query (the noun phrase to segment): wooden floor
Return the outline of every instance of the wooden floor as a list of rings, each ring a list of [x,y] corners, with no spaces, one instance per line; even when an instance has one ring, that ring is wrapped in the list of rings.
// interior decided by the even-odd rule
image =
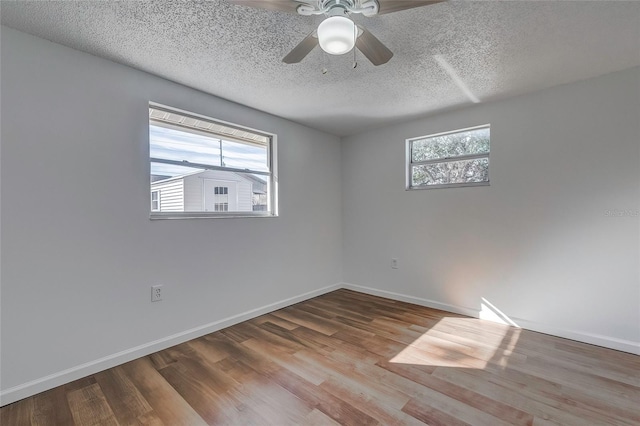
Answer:
[[[193,425],[214,424],[243,425],[398,425],[402,424],[461,425],[640,425],[640,360],[638,356],[413,305],[344,290],[339,290],[231,327],[3,407],[0,413],[1,425]]]

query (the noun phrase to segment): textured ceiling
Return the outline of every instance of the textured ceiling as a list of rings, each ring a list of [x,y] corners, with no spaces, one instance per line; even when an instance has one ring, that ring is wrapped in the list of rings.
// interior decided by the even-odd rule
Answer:
[[[357,15],[353,19],[368,29],[396,54],[387,65],[375,67],[358,54],[358,68],[352,69],[353,55],[329,56],[317,48],[299,64],[285,65],[280,59],[321,22],[322,17],[304,17],[282,12],[253,9],[229,4],[221,0],[203,1],[97,1],[1,1],[2,24],[62,44],[125,64],[209,93],[338,135],[358,133],[371,127],[402,121],[470,104],[474,101],[484,102],[587,78],[640,65],[640,2],[578,1],[453,1],[370,18]]]

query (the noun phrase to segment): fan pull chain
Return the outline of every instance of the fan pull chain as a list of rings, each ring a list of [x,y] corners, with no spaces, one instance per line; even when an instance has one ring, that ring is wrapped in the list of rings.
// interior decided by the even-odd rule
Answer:
[[[353,63],[352,67],[354,70],[357,66],[356,53],[356,49],[357,35],[358,29],[357,25],[354,25],[354,38],[353,57]]]
[[[327,57],[328,55],[324,52],[322,52],[322,67],[321,72],[324,76],[325,75],[328,73],[328,64]]]
[[[322,51],[322,65],[321,72],[324,76],[325,75],[328,73],[328,55],[326,52]]]

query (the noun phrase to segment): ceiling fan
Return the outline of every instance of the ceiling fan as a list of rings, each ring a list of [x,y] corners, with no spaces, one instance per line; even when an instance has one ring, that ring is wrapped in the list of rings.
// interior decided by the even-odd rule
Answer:
[[[386,63],[392,58],[393,53],[369,31],[357,25],[349,18],[350,14],[361,14],[366,17],[395,12],[442,2],[447,0],[226,0],[230,3],[251,7],[296,13],[304,16],[323,15],[328,16],[317,28],[297,45],[282,61],[288,64],[299,63],[304,58],[318,45],[326,52],[333,55],[340,55],[349,52],[356,46],[372,64],[378,66]]]

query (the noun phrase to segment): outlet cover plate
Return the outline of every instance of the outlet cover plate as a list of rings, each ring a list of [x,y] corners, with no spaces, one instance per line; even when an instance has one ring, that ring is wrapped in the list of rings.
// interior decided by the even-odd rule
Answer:
[[[162,285],[155,285],[151,287],[151,301],[154,302],[161,301],[162,299]]]

